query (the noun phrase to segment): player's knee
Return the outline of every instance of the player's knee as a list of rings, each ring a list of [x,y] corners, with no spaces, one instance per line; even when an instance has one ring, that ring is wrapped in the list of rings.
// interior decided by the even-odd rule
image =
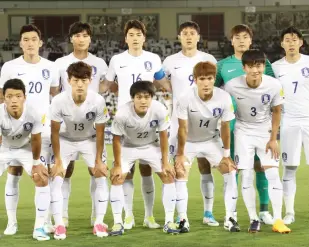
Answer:
[[[189,165],[186,166],[186,165],[183,167],[179,166],[175,166],[176,178],[176,179],[181,180],[188,180],[189,173],[191,166]]]
[[[210,174],[211,172],[211,166],[209,162],[206,158],[197,158],[198,166],[199,170],[201,174]]]
[[[48,185],[48,176],[46,175],[42,175],[42,177],[40,176],[36,173],[37,174],[33,174],[32,179],[36,186],[39,187],[44,187]]]
[[[295,179],[296,176],[297,166],[286,166],[285,168],[284,166],[283,173],[283,183],[284,181],[285,180],[289,181],[290,180]]]
[[[141,176],[151,176],[152,174],[152,170],[150,166],[148,165],[143,164],[139,164],[140,172]]]
[[[125,179],[126,180],[132,180],[134,175],[134,174],[135,173],[130,171],[127,175]]]
[[[235,169],[227,164],[221,164],[223,163],[219,164],[218,168],[217,168],[219,172],[223,175],[223,174],[227,174],[235,170]]]
[[[9,166],[7,170],[8,173],[15,176],[21,176],[23,173],[23,167],[21,166]]]
[[[75,161],[70,161],[69,165],[68,166],[65,174],[65,178],[71,178],[72,174],[73,174],[75,165]]]
[[[254,168],[255,172],[264,172],[265,171],[263,166],[261,166],[261,164],[260,160],[255,160],[254,163]]]
[[[252,169],[246,169],[241,171],[242,177],[242,187],[248,187],[253,186],[254,178],[254,170]]]
[[[121,177],[117,177],[111,178],[111,184],[114,185],[122,185],[124,183],[125,179],[123,176]]]
[[[169,174],[161,176],[162,183],[165,184],[170,184],[175,182],[175,179]]]

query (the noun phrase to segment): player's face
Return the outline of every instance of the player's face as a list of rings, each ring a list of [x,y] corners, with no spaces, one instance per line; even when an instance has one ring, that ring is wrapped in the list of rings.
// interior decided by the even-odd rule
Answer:
[[[91,42],[91,38],[89,34],[88,34],[86,30],[82,31],[82,32],[72,35],[71,40],[72,45],[73,43],[73,49],[76,51],[83,51],[88,50],[89,47]]]
[[[134,97],[133,99],[134,105],[135,110],[138,115],[144,115],[148,112],[147,111],[151,104],[152,100],[152,98],[150,94],[148,93],[137,93]]]
[[[265,64],[261,63],[256,63],[252,65],[245,64],[243,68],[247,76],[247,82],[260,82],[264,71],[265,69]],[[254,86],[253,84],[252,86]]]
[[[215,79],[216,78],[212,75],[208,75],[206,76],[200,76],[196,78],[195,77],[195,82],[197,86],[199,94],[205,96],[211,94],[213,91]]]
[[[249,50],[251,43],[252,45],[252,40],[249,34],[250,33],[244,32],[240,32],[240,33],[233,35],[233,37],[231,41],[235,52],[240,52],[242,53],[248,50]]]
[[[143,45],[145,41],[145,37],[141,30],[134,28],[130,28],[132,29],[129,29],[125,38],[126,43],[127,43],[129,48],[132,49],[139,50],[143,48]]]
[[[295,34],[285,34],[282,43],[281,41],[281,45],[285,51],[287,55],[294,55],[299,53],[299,50],[300,48],[303,44],[303,40],[299,39],[299,37]]]
[[[4,102],[6,105],[9,113],[12,115],[15,113],[22,111],[24,102],[25,102],[25,97],[24,93],[20,90],[12,89],[7,89],[4,96]]]
[[[178,38],[180,41],[183,49],[195,49],[197,48],[197,44],[200,39],[200,36],[196,30],[197,29],[195,29],[191,27],[187,27],[182,30],[178,36]]]
[[[23,51],[24,55],[37,55],[39,54],[39,50],[42,45],[43,44],[38,35],[37,32],[33,31],[29,32],[26,32],[22,34],[20,42],[20,46]]]
[[[87,90],[89,85],[91,81],[89,78],[85,78],[83,79],[72,76],[69,80],[69,84],[71,85],[72,89],[72,91],[73,95],[77,96],[77,97],[86,95],[87,94]]]

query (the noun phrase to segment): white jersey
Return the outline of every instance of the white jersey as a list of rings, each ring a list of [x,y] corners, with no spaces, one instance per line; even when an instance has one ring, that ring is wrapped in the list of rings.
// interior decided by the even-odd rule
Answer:
[[[87,96],[85,101],[78,107],[73,100],[71,90],[68,90],[58,95],[53,99],[51,107],[51,120],[58,122],[64,122],[65,126],[61,132],[60,131],[60,136],[64,137],[71,141],[83,141],[96,136],[95,124],[101,124],[105,123],[109,120],[109,116],[108,111],[106,107],[105,101],[103,97],[97,93],[93,92],[92,90],[88,90]]]
[[[229,81],[229,83],[225,84],[225,90],[233,96],[237,104],[236,117],[235,132],[240,131],[249,135],[269,137],[271,129],[271,118],[272,120],[271,108],[283,104],[283,91],[280,82],[275,78],[265,75],[262,76],[262,82],[258,88],[250,88],[247,84],[245,75],[237,77]]]
[[[309,121],[309,113],[308,109],[309,103],[309,56],[305,55],[301,55],[301,58],[297,62],[292,64],[288,62],[283,58],[279,60],[272,64],[273,69],[276,77],[281,82],[284,92],[285,101],[284,102],[284,106],[283,117],[286,118],[293,119],[297,121],[303,120],[307,122]]]
[[[173,98],[178,99],[184,93],[189,90],[190,86],[194,85],[193,69],[196,64],[200,62],[204,62],[208,61],[216,64],[217,62],[214,56],[210,55],[210,54],[199,51],[197,51],[196,55],[192,57],[187,57],[181,51],[177,53],[169,56],[164,60],[163,65],[164,70],[167,76],[170,77],[173,93]]]
[[[100,81],[104,80],[108,67],[104,60],[101,58],[97,57],[90,53],[88,53],[88,55],[85,59],[81,60],[77,58],[72,53],[68,55],[57,59],[55,62],[60,72],[60,77],[62,89],[62,91],[69,90],[67,89],[71,88],[70,84],[68,83],[68,79],[67,68],[73,63],[81,61],[87,64],[92,67],[92,80],[90,86],[89,84],[89,89],[99,93],[99,89]]]
[[[118,84],[118,107],[123,105],[130,101],[131,101],[130,90],[131,85],[137,81],[145,80],[153,82],[154,78],[159,80],[164,77],[164,71],[163,73],[160,57],[156,54],[143,50],[142,54],[137,57],[130,55],[128,51],[115,55],[111,59],[106,77],[107,81],[112,81],[116,80]]]
[[[6,62],[3,66],[1,71],[0,84],[0,88],[3,88],[4,83],[8,80],[16,78],[21,79],[24,83],[26,87],[26,99],[27,103],[33,107],[40,114],[42,118],[45,118],[45,115],[49,113],[50,99],[50,87],[55,87],[59,86],[59,72],[54,62],[52,62],[46,59],[41,57],[39,62],[35,64],[31,64],[26,62],[23,58],[23,55],[13,60]]]
[[[161,103],[155,100],[153,100],[148,110],[147,114],[143,117],[139,117],[135,111],[133,102],[129,102],[124,105],[118,109],[114,119],[112,123],[112,133],[115,135],[123,136],[123,145],[130,147],[140,147],[154,142],[158,139],[156,131],[162,131],[167,130],[170,124],[168,113],[166,107]]]
[[[36,134],[41,133],[42,129],[41,118],[39,114],[37,114],[36,110],[29,105],[25,104],[23,112],[19,119],[14,119],[7,111],[5,104],[0,104],[0,136],[2,133],[2,143],[3,147],[5,147],[13,149],[17,149],[21,148],[29,143],[31,138],[31,134]]]
[[[230,121],[235,118],[234,113],[234,109],[232,103],[231,96],[226,92],[219,88],[214,87],[213,95],[211,99],[205,102],[201,100],[198,94],[198,90],[196,86],[193,86],[187,93],[180,97],[177,103],[176,108],[176,116],[180,119],[187,120],[188,128],[187,141],[192,142],[202,142],[210,140],[219,137],[218,122],[219,120],[224,121]]]

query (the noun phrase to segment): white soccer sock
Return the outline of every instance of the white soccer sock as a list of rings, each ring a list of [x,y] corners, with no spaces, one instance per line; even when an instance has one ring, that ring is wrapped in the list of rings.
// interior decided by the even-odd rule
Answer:
[[[188,219],[187,214],[188,200],[188,196],[187,181],[183,180],[176,180],[175,184],[176,188],[176,206],[178,214],[178,216],[182,219]]]
[[[175,183],[170,183],[172,184],[163,184],[162,195],[162,200],[165,212],[165,224],[169,222],[174,222],[174,215],[176,203],[176,188]]]
[[[236,172],[235,170],[229,173],[223,174],[224,182],[225,185],[226,183],[226,188],[224,196],[225,205],[226,213],[226,219],[229,219],[230,217],[234,218],[234,212],[236,209],[236,205],[237,201],[238,193],[236,178]]]
[[[273,216],[274,220],[281,219],[282,219],[282,212],[283,188],[282,184],[280,180],[279,169],[276,167],[272,167],[274,168],[269,168],[265,170],[265,175],[268,181],[268,191],[270,200],[272,204],[273,214]]]
[[[113,214],[114,220],[114,224],[120,223],[123,224],[122,217],[122,213],[124,201],[123,185],[111,185],[110,196],[110,200]]]
[[[21,177],[22,176],[15,176],[8,173],[6,182],[5,187],[5,200],[6,210],[8,218],[8,224],[12,224],[17,223],[16,213],[19,197],[19,181]]]
[[[64,225],[63,220],[63,214],[62,216],[63,210],[63,197],[62,192],[63,178],[59,176],[56,176],[50,185],[51,193],[51,206],[54,219],[55,223],[55,226],[62,225]]]
[[[95,200],[96,216],[95,214],[96,219],[95,224],[102,224],[104,220],[104,216],[105,216],[108,204],[109,194],[108,185],[106,177],[101,177],[99,178],[95,178],[96,186],[95,196]]]
[[[64,178],[63,181],[62,187],[63,203],[63,213],[62,213],[64,218],[68,218],[68,209],[69,199],[71,191],[71,178]]]
[[[48,184],[47,186],[43,187],[35,187],[35,199],[36,215],[35,224],[34,229],[41,228],[44,226],[45,219],[47,214],[48,214],[50,203],[50,196],[51,198],[50,192],[50,188]]]
[[[124,203],[125,217],[133,216],[133,203],[134,187],[133,180],[131,179],[126,179],[124,182],[123,187],[124,199]]]
[[[49,202],[49,206],[48,213],[44,216],[46,216],[45,218],[45,222],[48,223],[52,224],[52,212],[51,205]],[[51,178],[47,179],[49,180],[49,187],[50,185],[52,181],[52,180]],[[50,196],[50,201],[51,199],[51,195]],[[50,192],[51,193],[51,189]]]
[[[203,197],[204,207],[204,212],[207,211],[212,212],[213,208],[214,196],[214,182],[212,174],[201,174],[200,186]]]
[[[295,213],[294,208],[294,204],[296,192],[296,171],[297,167],[284,167],[283,180],[283,193],[286,211],[287,215],[289,213],[294,215]]]
[[[91,217],[95,217],[96,213],[96,209],[95,211],[96,206],[94,205],[96,205],[95,198],[96,184],[95,177],[93,176],[91,176],[90,181],[90,193],[92,201],[92,210]]]
[[[256,211],[256,193],[255,189],[253,185],[254,179],[254,170],[252,169],[246,169],[241,171],[242,177],[242,191],[243,199],[247,209],[249,216],[250,220],[257,220],[258,218]],[[228,190],[228,188],[225,189]]]
[[[142,193],[144,201],[145,213],[145,218],[152,216],[153,216],[153,209],[155,197],[155,186],[153,177],[152,175],[150,176],[142,176]]]

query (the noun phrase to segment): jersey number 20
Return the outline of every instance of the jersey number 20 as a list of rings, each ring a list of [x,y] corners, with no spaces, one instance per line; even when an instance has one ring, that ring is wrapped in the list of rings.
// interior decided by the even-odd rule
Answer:
[[[42,83],[40,82],[31,82],[33,81],[29,82],[30,90],[29,88],[29,93],[41,93],[42,89]]]

